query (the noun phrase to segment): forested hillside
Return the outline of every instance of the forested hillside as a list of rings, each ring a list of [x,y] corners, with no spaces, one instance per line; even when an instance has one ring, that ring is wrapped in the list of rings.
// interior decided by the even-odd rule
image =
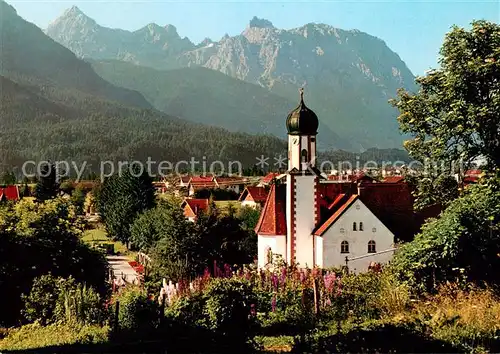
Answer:
[[[152,110],[144,110],[125,107],[115,103],[75,93],[72,97],[67,91],[62,92],[53,88],[45,95],[53,100],[43,97],[40,91],[17,84],[6,78],[2,78],[1,102],[0,163],[10,166],[21,166],[25,160],[38,160],[42,159],[86,161],[93,165],[92,170],[98,170],[100,161],[109,160],[147,160],[148,156],[154,161],[168,160],[174,163],[181,160],[190,160],[191,156],[201,161],[204,155],[207,160],[238,160],[247,165],[256,163],[255,157],[261,154],[269,155],[285,151],[285,142],[274,137],[232,133],[220,128],[209,127],[184,121]],[[55,103],[62,100],[69,104]]]
[[[296,107],[298,103],[298,97],[293,101],[271,93],[262,87],[230,77],[219,72],[201,67],[187,68],[165,71],[161,71],[121,61],[91,61],[92,66],[99,75],[113,84],[140,92],[158,110],[196,122],[222,127],[231,131],[249,132],[255,134],[272,134],[279,137],[286,137],[284,122],[289,111]],[[332,146],[346,149],[350,147],[350,143],[336,134],[325,124],[321,124],[318,141],[320,148]]]

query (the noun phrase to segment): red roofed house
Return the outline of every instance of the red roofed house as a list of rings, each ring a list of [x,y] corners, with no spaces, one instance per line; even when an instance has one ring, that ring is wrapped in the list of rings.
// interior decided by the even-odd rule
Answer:
[[[207,210],[209,205],[209,200],[207,199],[193,199],[187,198],[182,202],[181,207],[184,212],[184,216],[190,221],[195,222],[198,214]]]
[[[189,196],[193,196],[194,195],[196,191],[204,189],[213,189],[217,188],[217,184],[215,181],[215,177],[211,176],[196,176],[191,178],[187,186],[188,190],[188,194]]]
[[[387,176],[381,181],[384,183],[399,183],[404,182],[405,179],[404,176]]]
[[[372,262],[385,263],[391,259],[394,249],[394,235],[367,205],[359,192],[364,191],[364,185],[385,185],[381,183],[372,182],[368,176],[357,176],[356,180],[342,182],[324,178],[316,167],[316,136],[319,123],[316,114],[305,105],[302,90],[300,105],[288,115],[286,123],[288,134],[288,170],[283,182],[272,185],[255,230],[258,236],[258,267],[264,267],[275,259],[275,255],[280,255],[289,264],[296,264],[300,267],[332,267],[345,266],[347,257],[349,269],[356,272],[366,271]]]
[[[263,206],[267,199],[268,193],[268,189],[264,187],[249,186],[245,188],[245,189],[240,196],[239,200],[242,206],[247,206],[255,208],[258,206]]]
[[[235,177],[217,177],[213,180],[216,182],[217,188],[226,189],[234,191],[234,192],[239,194],[244,187],[246,182],[247,183],[248,183],[248,179],[243,177],[233,176]]]
[[[20,199],[20,195],[18,186],[14,185],[4,187],[0,187],[0,201],[17,201]]]
[[[191,176],[180,176],[179,181],[179,187],[187,187],[191,179]]]
[[[274,180],[272,179],[277,179],[281,177],[282,176],[280,173],[272,172],[270,173],[269,173],[265,176],[261,178],[259,183],[258,186],[268,186]]]

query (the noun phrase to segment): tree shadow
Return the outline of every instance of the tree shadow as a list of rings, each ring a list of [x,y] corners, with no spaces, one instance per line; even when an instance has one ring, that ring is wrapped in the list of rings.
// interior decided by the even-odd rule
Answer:
[[[431,338],[413,328],[413,329],[390,324],[379,324],[365,328],[356,328],[346,333],[339,333],[328,337],[312,338],[310,337],[304,340],[299,341],[293,348],[293,353],[314,352],[343,353],[349,352],[362,353],[387,353],[391,352],[408,353],[457,353],[459,349],[447,342]]]

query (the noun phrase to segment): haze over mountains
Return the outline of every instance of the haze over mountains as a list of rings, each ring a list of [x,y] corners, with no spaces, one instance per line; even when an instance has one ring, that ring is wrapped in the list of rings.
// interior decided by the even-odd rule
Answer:
[[[198,45],[180,36],[173,25],[162,26],[150,24],[134,32],[103,27],[73,6],[47,27],[46,33],[80,57],[92,61],[92,65],[101,76],[114,84],[141,92],[155,108],[193,121],[220,126],[235,131],[270,133],[279,136],[285,135],[284,117],[296,105],[299,87],[306,86],[306,104],[316,111],[320,119],[320,141],[323,148],[344,148],[357,151],[371,147],[400,147],[403,139],[398,130],[395,111],[387,102],[399,87],[414,89],[414,77],[405,64],[382,40],[355,30],[346,31],[324,24],[309,24],[290,30],[277,29],[267,20],[253,18],[239,36],[225,36],[218,41],[207,39]],[[158,70],[175,70],[161,73],[112,61],[121,61]],[[201,70],[200,66],[214,71]],[[217,71],[227,76],[216,75]]]

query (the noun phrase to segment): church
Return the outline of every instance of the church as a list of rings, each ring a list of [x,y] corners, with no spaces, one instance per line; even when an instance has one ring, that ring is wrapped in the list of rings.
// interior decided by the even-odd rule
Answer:
[[[255,230],[258,236],[258,268],[269,266],[278,255],[289,264],[296,264],[300,267],[318,267],[323,268],[347,266],[351,272],[365,272],[372,263],[387,263],[393,256],[395,235],[379,219],[362,200],[363,185],[357,184],[355,190],[338,181],[330,180],[320,173],[316,166],[316,140],[319,124],[317,115],[304,104],[304,93],[301,88],[300,105],[287,116],[286,125],[288,136],[288,169],[284,177],[272,184]]]

